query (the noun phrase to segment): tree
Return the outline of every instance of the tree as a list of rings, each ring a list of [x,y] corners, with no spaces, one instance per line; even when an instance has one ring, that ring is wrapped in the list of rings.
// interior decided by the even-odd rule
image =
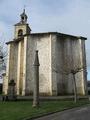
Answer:
[[[53,62],[53,68],[52,68],[54,72],[59,73],[66,75],[67,75],[71,74],[73,78],[73,86],[74,94],[74,98],[75,104],[77,101],[77,92],[76,79],[76,74],[79,72],[87,70],[86,69],[86,64],[85,66],[83,62],[83,65],[81,62],[80,64],[78,63],[75,64],[72,59],[71,63],[70,64],[69,59],[66,59],[64,62],[63,66],[60,68],[56,63],[55,65],[56,61]],[[69,64],[68,65],[68,63],[69,63]]]
[[[73,76],[73,83],[74,87],[73,85],[74,89],[74,100],[76,104],[77,101],[77,90],[76,81],[76,77],[75,77],[77,73],[82,71],[84,69],[82,68],[76,68],[78,69],[73,69],[72,68],[71,73]]]
[[[6,64],[7,56],[7,49],[5,45],[5,41],[1,41],[0,44],[0,79],[2,79],[2,73],[5,72],[6,68]]]

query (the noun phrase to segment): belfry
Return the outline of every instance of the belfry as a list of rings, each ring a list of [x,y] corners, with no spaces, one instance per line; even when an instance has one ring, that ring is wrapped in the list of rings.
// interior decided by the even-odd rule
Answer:
[[[28,18],[25,12],[25,9],[24,9],[22,14],[20,15],[20,19],[21,18],[19,23],[15,24],[15,34],[14,38],[16,39],[22,37],[23,35],[27,35],[30,34],[31,30],[31,29],[28,24],[27,22],[27,18]]]

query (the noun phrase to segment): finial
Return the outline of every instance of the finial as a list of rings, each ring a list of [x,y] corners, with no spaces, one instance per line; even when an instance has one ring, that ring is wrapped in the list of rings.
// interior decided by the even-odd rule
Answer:
[[[21,23],[27,23],[27,16],[25,12],[25,7],[27,6],[24,5],[23,13],[19,16],[21,16]]]
[[[23,12],[25,13],[26,4],[25,6],[24,4],[24,8]]]

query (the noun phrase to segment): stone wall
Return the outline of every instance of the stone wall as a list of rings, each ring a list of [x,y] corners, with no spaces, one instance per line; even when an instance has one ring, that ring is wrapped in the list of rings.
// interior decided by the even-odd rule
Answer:
[[[3,86],[3,90],[4,94],[7,94],[8,89],[8,85],[9,81],[13,79],[13,81],[14,79],[16,83],[17,79],[17,64],[18,50],[18,45],[16,43],[12,44],[12,43],[8,45],[8,57],[7,64],[6,73],[6,77],[5,75],[3,80],[4,80]]]
[[[73,77],[70,71],[73,69],[74,70],[78,68],[83,68],[84,64],[86,64],[85,62],[86,60],[85,55],[85,51],[84,40],[80,40],[72,37],[65,37],[57,36],[57,38],[55,38],[55,35],[52,35],[52,53],[51,51],[52,55],[51,53],[52,59],[52,89],[54,93],[55,91],[54,95],[56,92],[56,96],[58,94],[73,94]],[[77,73],[76,75],[76,79],[77,89],[78,94],[85,94],[85,90],[84,85],[86,85],[85,81],[87,81],[87,80],[84,76],[86,75],[86,71],[85,73],[82,69],[82,71]]]
[[[82,94],[83,96],[85,94],[87,90],[87,86],[86,63],[85,45],[85,41],[77,38],[76,37],[64,36],[64,37],[59,34],[32,34],[28,36],[23,37],[25,38],[18,42],[9,43],[8,48],[9,51],[8,56],[7,68],[6,77],[6,83],[4,82],[5,85],[3,86],[6,86],[4,91],[6,95],[7,93],[9,80],[14,79],[16,83],[17,94],[20,95],[20,94],[25,95],[29,95],[33,93],[33,71],[33,65],[35,57],[35,51],[37,50],[40,52],[38,53],[39,57],[40,66],[39,69],[39,88],[40,94],[47,95],[58,95],[73,94],[73,77],[71,73],[72,68],[73,69],[82,68],[85,66],[85,68],[76,74],[76,80],[77,90],[78,94]]]
[[[24,50],[24,40],[23,40],[19,42],[18,45],[18,52],[17,63],[18,61],[17,70],[17,85],[16,83],[17,90],[17,94],[22,94],[23,84],[22,86],[23,78],[23,64]]]
[[[16,83],[17,77],[17,62],[18,50],[18,46],[15,42],[15,44],[10,44],[10,51],[9,64],[9,76],[8,74],[9,78],[8,79],[9,81],[13,79],[13,81],[14,79]]]
[[[51,48],[51,44],[50,35],[44,35],[46,36],[42,35],[41,36],[35,35],[30,35],[30,37],[28,37],[28,41],[27,54],[27,76],[26,89],[28,90],[26,90],[29,94],[29,90],[31,94],[33,90],[33,66],[35,54],[35,50],[38,50],[39,52],[39,60],[40,64],[39,73],[39,86],[40,86],[39,88],[40,94],[46,94],[50,95],[51,93],[51,61],[50,63],[51,59],[51,52],[50,54],[51,49],[49,48]]]
[[[15,26],[14,37],[15,38],[17,39],[18,37],[18,31],[21,30],[23,31],[23,35],[27,34],[28,32],[28,25],[29,24],[25,25],[21,24],[23,25]]]

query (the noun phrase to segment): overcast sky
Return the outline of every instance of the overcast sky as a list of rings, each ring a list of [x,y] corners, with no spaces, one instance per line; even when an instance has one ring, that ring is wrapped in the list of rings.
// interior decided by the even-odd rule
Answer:
[[[22,12],[25,4],[26,8],[26,12],[28,16],[28,22],[30,25],[33,33],[34,32],[49,32],[47,31],[61,32],[74,35],[82,36],[87,37],[86,46],[87,57],[88,73],[88,78],[90,81],[90,52],[89,54],[90,48],[89,46],[90,42],[90,4],[90,0],[0,0],[0,39],[8,41],[12,40],[13,36],[14,29],[13,25],[18,22],[19,22],[20,18],[20,16],[19,16]]]

